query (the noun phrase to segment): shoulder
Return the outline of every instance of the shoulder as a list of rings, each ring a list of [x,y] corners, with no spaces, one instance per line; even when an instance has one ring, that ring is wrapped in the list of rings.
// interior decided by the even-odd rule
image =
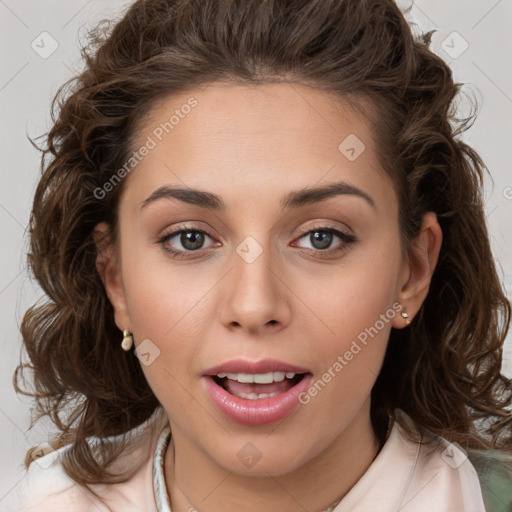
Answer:
[[[473,450],[468,453],[469,458],[476,470],[481,484],[484,499],[488,512],[508,512],[512,511],[512,456],[493,450]]]
[[[140,427],[128,433],[129,443],[110,470],[119,475],[126,475],[125,481],[120,483],[91,485],[90,489],[77,483],[65,472],[62,462],[66,452],[71,446],[66,446],[51,452],[33,461],[14,490],[9,494],[7,503],[2,502],[1,512],[65,512],[105,512],[120,511],[125,512],[156,511],[152,489],[152,459],[159,433],[166,424],[166,419],[157,414]],[[87,441],[92,445],[98,440],[92,438]],[[114,436],[108,442],[120,439]]]
[[[461,510],[484,510],[488,512],[512,512],[512,455],[494,450],[470,450],[466,451],[456,443],[451,443],[443,438],[432,434],[426,434],[418,451],[417,470],[412,483],[417,482],[415,487],[419,490],[424,484],[431,488],[436,480],[441,481],[436,497],[429,497],[429,504],[433,504],[432,500],[444,493],[447,498],[461,496],[463,502]],[[407,443],[411,442],[404,432],[399,428]],[[408,417],[402,413],[401,419],[407,421]],[[481,503],[481,508],[476,507],[476,502]]]
[[[411,463],[407,489],[403,502],[403,511],[422,510],[480,512],[494,512],[487,509],[476,469],[464,450],[456,443],[451,443],[442,437],[430,432],[417,433],[421,440],[413,438],[403,429],[401,425],[397,425],[397,430],[401,444],[415,454]],[[411,419],[403,413],[401,417],[402,424],[408,424],[410,431],[415,430]]]
[[[415,426],[411,419],[401,411],[397,411],[388,437],[381,450],[366,472],[344,498],[336,510],[354,512],[376,510],[383,512],[468,512],[487,512],[484,503],[477,474],[464,452],[455,445],[434,434],[421,433]]]
[[[49,453],[33,462],[19,484],[11,494],[6,512],[63,512],[71,510],[79,512],[99,511],[103,512],[109,510],[103,505],[86,489],[75,482],[66,474],[61,464],[61,458],[68,447],[64,447],[56,451]]]
[[[476,471],[462,449],[442,438],[438,438],[436,442],[424,444],[419,451],[418,469],[414,475],[410,491],[421,499],[425,497],[424,490],[436,489],[435,493],[429,494],[429,502],[433,509],[441,510],[442,504],[448,505],[447,510],[458,510],[468,512],[482,512],[486,511],[485,503]]]

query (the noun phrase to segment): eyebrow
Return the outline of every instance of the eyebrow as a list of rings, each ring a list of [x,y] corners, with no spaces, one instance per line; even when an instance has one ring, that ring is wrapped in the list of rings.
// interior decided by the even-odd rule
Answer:
[[[298,208],[307,205],[314,204],[339,195],[350,195],[362,198],[374,209],[377,210],[374,200],[366,193],[360,189],[345,182],[341,181],[330,184],[322,187],[310,188],[305,188],[291,192],[284,197],[281,202],[281,209]],[[146,199],[142,203],[141,210],[157,200],[174,198],[189,204],[216,211],[225,211],[226,205],[220,196],[212,193],[195,189],[166,186],[162,186],[156,190]]]

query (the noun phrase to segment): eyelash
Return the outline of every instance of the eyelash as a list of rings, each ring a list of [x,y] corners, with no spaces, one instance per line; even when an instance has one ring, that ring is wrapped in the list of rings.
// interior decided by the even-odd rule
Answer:
[[[297,239],[298,241],[306,236],[316,232],[329,233],[335,235],[342,240],[343,245],[339,247],[331,247],[324,250],[320,249],[302,248],[303,250],[315,252],[321,258],[340,252],[347,250],[351,244],[355,243],[358,240],[352,235],[332,226],[319,226],[321,227],[310,228],[302,232]],[[206,231],[190,226],[184,226],[160,237],[157,241],[172,258],[184,259],[195,253],[199,253],[202,249],[192,250],[177,250],[167,245],[170,240],[180,234],[189,232],[200,233],[212,238]]]

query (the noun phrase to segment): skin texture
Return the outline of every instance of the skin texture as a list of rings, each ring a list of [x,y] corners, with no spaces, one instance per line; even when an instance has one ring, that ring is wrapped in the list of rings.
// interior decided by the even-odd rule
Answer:
[[[193,96],[199,104],[152,149],[126,179],[119,207],[119,237],[117,245],[100,249],[97,266],[115,311],[117,327],[132,330],[136,346],[147,338],[160,349],[160,356],[143,369],[151,388],[169,415],[173,436],[166,458],[166,478],[174,512],[185,511],[192,507],[204,512],[224,511],[228,502],[232,510],[320,511],[347,493],[368,468],[380,448],[370,423],[370,392],[381,367],[391,327],[406,328],[406,321],[397,313],[320,393],[279,423],[254,427],[237,424],[225,417],[206,394],[202,375],[206,369],[239,357],[251,361],[272,358],[308,368],[316,380],[349,349],[354,339],[400,301],[412,319],[426,296],[443,237],[434,213],[426,214],[420,235],[404,254],[400,246],[397,197],[390,180],[379,164],[370,129],[363,118],[338,98],[308,87],[282,83],[255,87],[227,84],[216,84],[168,98],[155,105],[139,125],[134,147],[139,148],[161,122]],[[372,198],[374,207],[357,195],[337,195],[319,203],[282,211],[279,201],[293,190],[330,184],[344,180]],[[212,211],[165,197],[140,208],[153,191],[165,185],[197,188],[219,195],[226,205],[225,211]],[[162,244],[157,241],[185,223],[188,229],[206,231],[203,249],[188,252],[190,258],[171,258],[165,246],[185,251],[178,235]],[[341,250],[316,249],[307,231],[333,227],[352,235],[357,240],[349,245],[334,235],[330,246]],[[357,160],[349,161],[337,147],[352,133],[367,146]],[[250,264],[235,251],[248,235],[255,239],[263,252]],[[236,454],[250,442],[262,456],[257,463],[248,468]],[[106,232],[105,224],[97,226],[97,234]]]

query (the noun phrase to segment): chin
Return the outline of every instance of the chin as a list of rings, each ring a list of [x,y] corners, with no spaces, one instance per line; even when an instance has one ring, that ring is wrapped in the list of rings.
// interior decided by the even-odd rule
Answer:
[[[245,436],[245,440],[233,442],[219,453],[217,447],[211,455],[216,464],[224,468],[225,470],[240,476],[265,477],[271,476],[278,477],[289,474],[299,469],[315,456],[313,446],[306,446],[304,441],[290,436],[283,440],[278,436],[271,442],[266,434],[260,437]],[[296,448],[300,447],[300,451]]]

